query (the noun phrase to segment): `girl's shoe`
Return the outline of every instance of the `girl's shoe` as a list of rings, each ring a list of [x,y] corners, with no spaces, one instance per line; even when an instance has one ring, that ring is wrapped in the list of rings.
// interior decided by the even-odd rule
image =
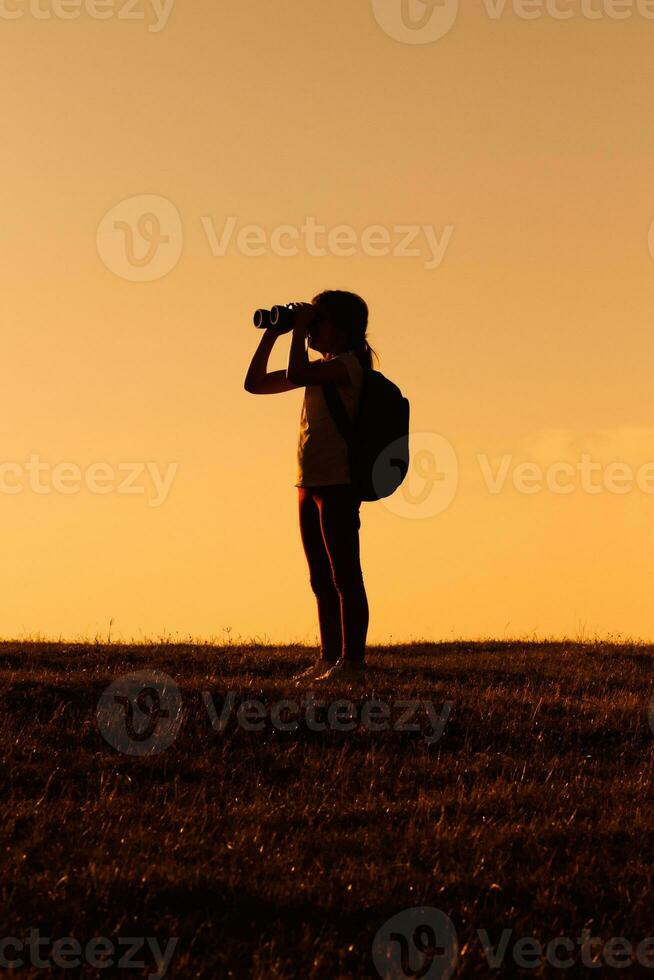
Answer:
[[[340,658],[330,669],[315,678],[317,682],[324,683],[332,682],[357,683],[363,681],[366,673],[364,664],[355,661],[351,661]]]
[[[299,686],[307,682],[315,680],[321,675],[325,674],[335,662],[321,660],[291,678],[295,685]]]

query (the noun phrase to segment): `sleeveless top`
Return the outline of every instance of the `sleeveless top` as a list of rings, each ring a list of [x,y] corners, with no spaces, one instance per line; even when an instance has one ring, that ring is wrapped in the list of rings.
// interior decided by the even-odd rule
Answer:
[[[321,385],[306,385],[304,392],[297,449],[297,487],[342,484],[351,482],[347,454],[347,445],[334,423],[324,396]],[[355,417],[358,407],[363,377],[363,370],[355,352],[347,351],[334,356],[328,360],[341,360],[345,363],[352,385],[338,385],[337,390],[351,419]]]

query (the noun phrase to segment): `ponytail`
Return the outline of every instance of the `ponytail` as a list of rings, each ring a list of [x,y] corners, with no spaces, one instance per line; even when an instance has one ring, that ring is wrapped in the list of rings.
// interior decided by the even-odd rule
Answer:
[[[364,337],[353,344],[352,349],[356,355],[362,368],[372,370],[373,368],[373,354],[379,363],[379,357],[369,344],[366,338]]]

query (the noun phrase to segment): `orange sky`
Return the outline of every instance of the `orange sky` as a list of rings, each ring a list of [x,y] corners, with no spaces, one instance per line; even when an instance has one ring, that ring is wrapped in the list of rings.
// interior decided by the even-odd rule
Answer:
[[[400,0],[158,3],[105,0],[101,20],[91,0],[6,0],[0,6],[0,63],[6,96],[2,167],[3,438],[0,469],[2,634],[64,636],[118,635],[234,636],[317,642],[316,616],[297,524],[295,455],[302,392],[259,398],[243,392],[244,375],[258,338],[250,317],[259,305],[307,298],[325,287],[360,291],[371,309],[370,339],[384,370],[411,399],[415,468],[395,498],[362,505],[362,556],[371,614],[369,640],[609,633],[654,639],[650,610],[654,494],[640,468],[654,459],[651,393],[654,206],[654,60],[654,24],[644,3],[561,0],[530,20],[518,4],[446,2],[442,36],[426,43],[400,22]],[[584,454],[600,465],[601,493],[587,492],[576,468]],[[567,463],[576,475],[569,494],[547,488],[551,465]],[[543,490],[528,494],[514,468],[530,461],[541,466]],[[609,463],[627,463],[634,477],[627,492],[617,492]],[[288,336],[273,351],[271,369],[286,366]],[[493,492],[483,474],[496,474],[505,459],[506,481]],[[398,254],[405,226],[415,227],[410,255]],[[410,0],[415,24],[427,10],[421,0]],[[326,230],[312,241],[306,223]]]

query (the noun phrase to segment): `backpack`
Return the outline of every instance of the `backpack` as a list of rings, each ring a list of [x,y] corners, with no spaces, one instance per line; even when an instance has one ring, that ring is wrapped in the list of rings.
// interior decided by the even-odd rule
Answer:
[[[348,457],[352,484],[356,486],[362,501],[373,501],[389,496],[400,486],[409,468],[409,402],[397,386],[380,372],[371,368],[364,368],[358,414],[352,423],[334,382],[322,385],[325,400],[338,430],[348,445]]]

